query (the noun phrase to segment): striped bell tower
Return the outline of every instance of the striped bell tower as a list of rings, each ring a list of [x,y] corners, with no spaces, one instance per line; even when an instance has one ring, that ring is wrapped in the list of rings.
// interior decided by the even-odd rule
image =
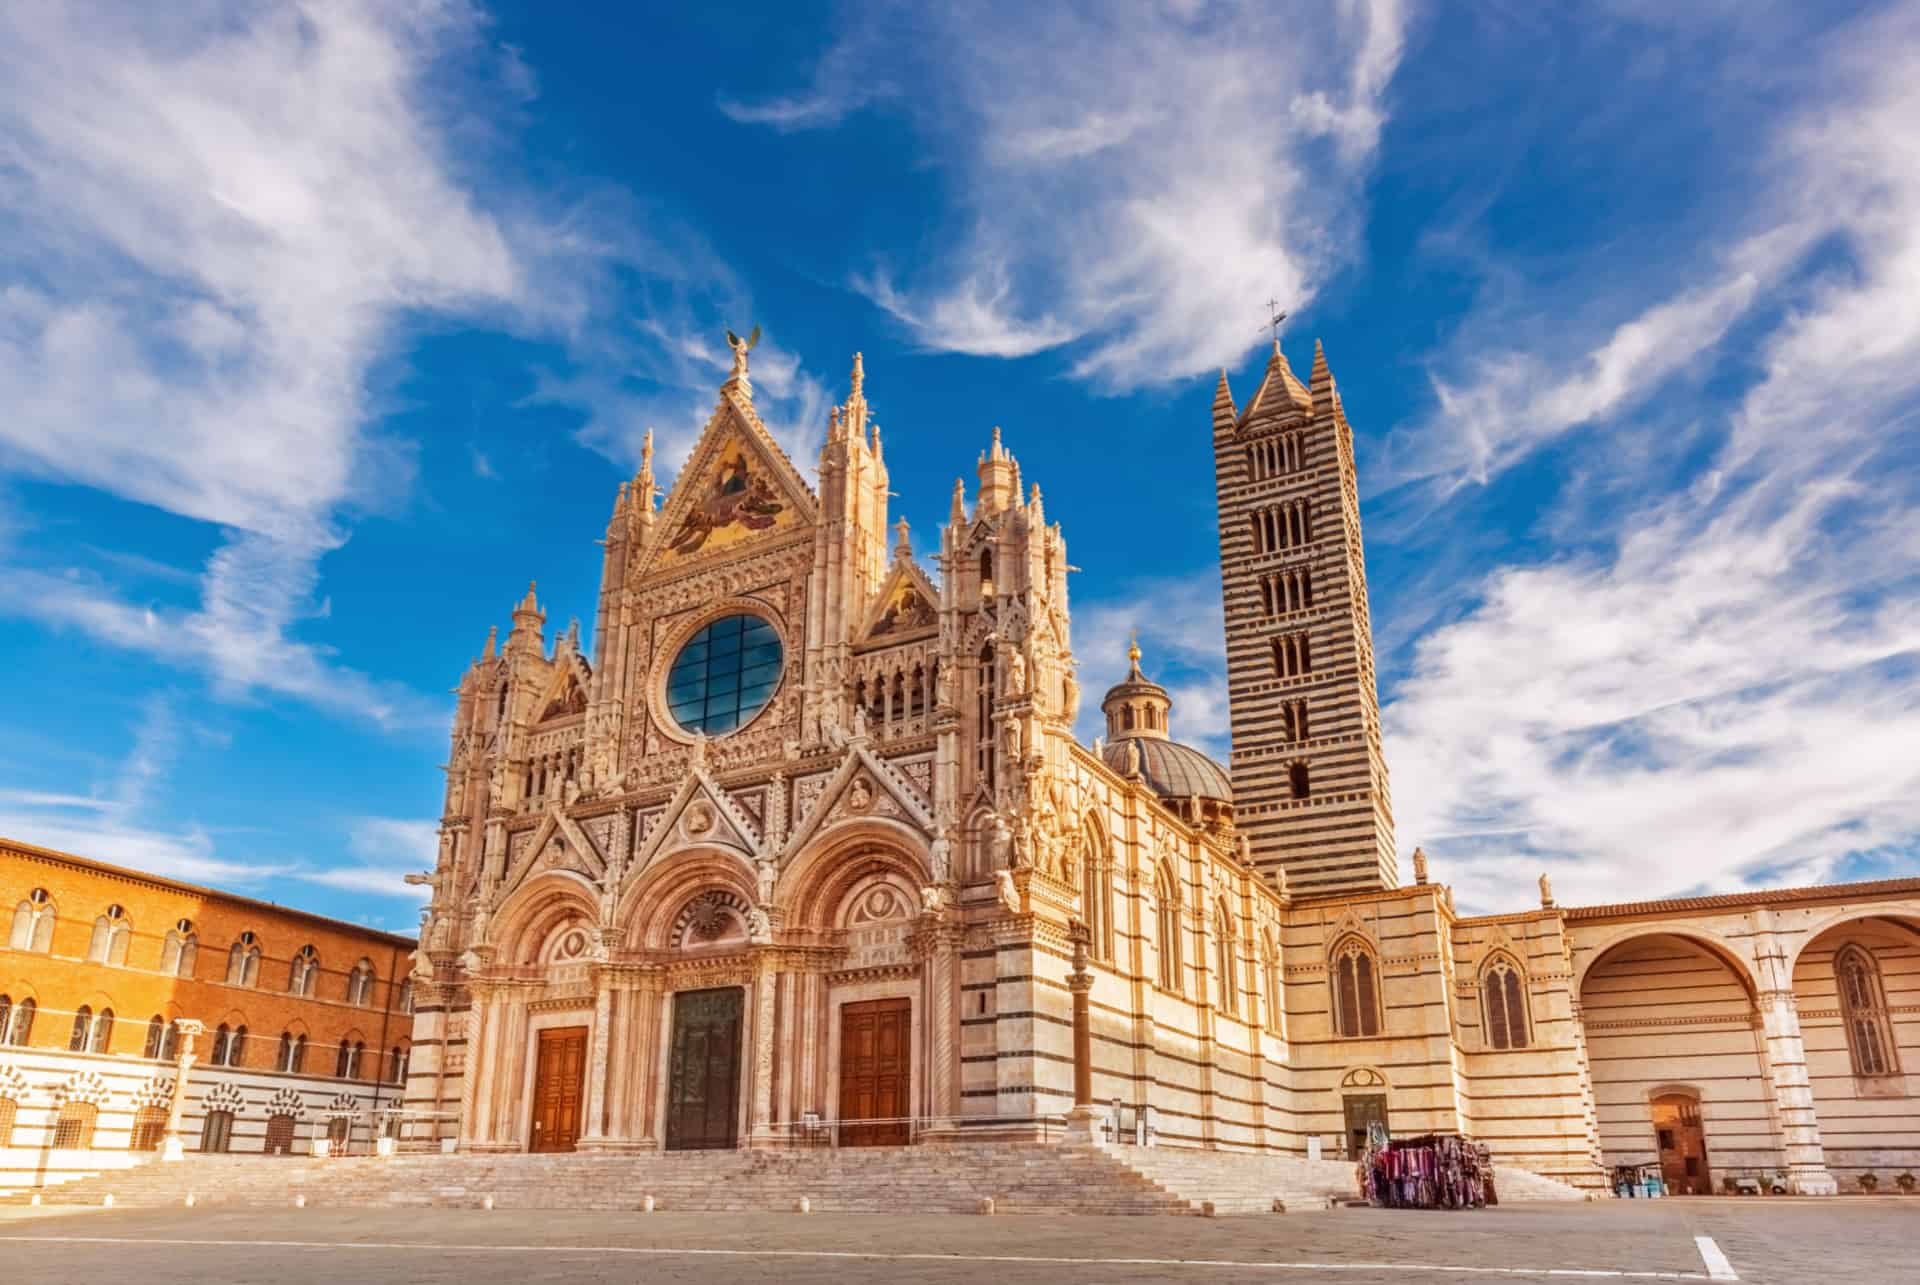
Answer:
[[[1398,885],[1390,796],[1383,754],[1351,431],[1319,343],[1308,386],[1297,380],[1276,340],[1260,384],[1244,407],[1237,409],[1223,370],[1217,387],[1212,416],[1232,735],[1231,771],[1236,820],[1262,873],[1299,896],[1390,887]]]

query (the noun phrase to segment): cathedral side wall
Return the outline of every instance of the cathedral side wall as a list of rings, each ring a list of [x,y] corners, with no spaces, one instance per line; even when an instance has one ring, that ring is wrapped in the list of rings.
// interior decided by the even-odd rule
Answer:
[[[1920,948],[1913,936],[1874,922],[1853,922],[1819,936],[1801,952],[1793,974],[1793,987],[1805,1043],[1807,1066],[1828,1167],[1844,1189],[1857,1187],[1862,1174],[1873,1172],[1885,1191],[1901,1172],[1920,1173],[1920,1060]],[[1892,1075],[1868,1076],[1857,1074],[1834,972],[1835,953],[1849,945],[1868,948],[1879,970],[1888,1011],[1885,1027],[1893,1037]]]

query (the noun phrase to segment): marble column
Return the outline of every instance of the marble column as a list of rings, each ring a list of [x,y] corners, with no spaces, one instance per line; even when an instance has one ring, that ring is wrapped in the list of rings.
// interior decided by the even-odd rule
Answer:
[[[1094,1120],[1098,1112],[1092,1101],[1090,994],[1094,979],[1088,967],[1090,931],[1084,922],[1074,920],[1069,927],[1073,948],[1073,970],[1067,980],[1072,999],[1073,1065],[1073,1088],[1074,1104],[1068,1117],[1068,1134],[1071,1139],[1088,1141],[1092,1140]]]
[[[1760,994],[1758,1002],[1765,1040],[1768,1069],[1781,1133],[1781,1149],[1786,1163],[1789,1190],[1802,1195],[1837,1195],[1837,1183],[1827,1168],[1806,1063],[1806,1053],[1792,990],[1774,990]]]
[[[577,1144],[582,1151],[596,1149],[606,1137],[607,1088],[610,1068],[609,1045],[611,1034],[613,1002],[610,976],[604,967],[596,966],[594,970],[595,990],[594,1018],[589,1047],[584,1110],[584,1127]]]
[[[771,1129],[777,973],[772,951],[756,952],[753,994],[753,1048],[749,1145],[770,1145],[778,1140]]]
[[[184,1156],[184,1147],[180,1135],[180,1125],[190,1069],[195,1059],[195,1039],[205,1032],[205,1025],[198,1020],[182,1019],[174,1024],[180,1035],[181,1043],[176,1062],[176,1073],[171,1092],[160,1160],[167,1162],[181,1161]]]

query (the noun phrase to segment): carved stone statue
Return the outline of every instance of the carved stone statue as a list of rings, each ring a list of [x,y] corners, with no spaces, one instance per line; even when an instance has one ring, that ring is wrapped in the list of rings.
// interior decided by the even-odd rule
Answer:
[[[778,875],[777,867],[771,859],[756,861],[756,884],[757,900],[763,904],[768,904],[772,902]]]
[[[955,697],[952,665],[942,664],[937,666],[935,678],[935,702],[937,708],[952,708]]]
[[[951,842],[944,833],[934,838],[930,847],[930,860],[934,879],[939,883],[943,884],[951,878]]]
[[[765,909],[759,906],[753,906],[747,911],[746,918],[747,937],[750,943],[759,944],[770,942],[772,938],[772,931],[770,917]]]
[[[1131,778],[1142,775],[1142,761],[1141,752],[1137,738],[1128,737],[1125,743],[1125,775]]]
[[[1541,905],[1545,907],[1552,907],[1555,903],[1549,876],[1545,873],[1541,873],[1538,880]]]
[[[921,888],[921,896],[924,913],[931,915],[939,915],[950,903],[950,891],[942,884],[929,884]]]
[[[733,353],[730,379],[744,379],[748,373],[748,354],[759,341],[761,334],[760,326],[756,325],[744,341],[729,328],[726,332],[728,346]]]
[[[852,736],[855,740],[868,738],[867,718],[867,714],[864,707],[856,705],[852,715]]]
[[[1011,764],[1019,762],[1021,755],[1021,729],[1017,720],[1009,717],[1003,725],[1003,748],[1007,761]]]
[[[1024,654],[1018,647],[1010,648],[1007,654],[1005,672],[1006,695],[1013,696],[1022,694],[1026,691],[1027,681],[1027,666]]]
[[[1070,724],[1077,720],[1080,702],[1080,689],[1078,681],[1069,673],[1063,680],[1063,718]]]
[[[1012,871],[1003,869],[996,872],[997,889],[1000,901],[1011,911],[1017,912],[1021,911],[1020,896]]]

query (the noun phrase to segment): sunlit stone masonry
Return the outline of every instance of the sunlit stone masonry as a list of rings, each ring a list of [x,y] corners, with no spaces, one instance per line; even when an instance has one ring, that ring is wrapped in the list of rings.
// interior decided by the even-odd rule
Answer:
[[[1141,658],[1103,700],[1106,736],[1081,744],[1065,535],[995,429],[921,566],[904,523],[889,528],[889,478],[858,355],[810,485],[756,416],[745,342],[736,342],[734,369],[671,494],[658,506],[651,451],[613,499],[589,649],[576,625],[552,639],[531,586],[460,681],[432,906],[424,919],[406,1105],[470,1150],[638,1150],[1097,1136],[1154,1146],[1341,1155],[1377,1120],[1397,1134],[1457,1130],[1489,1143],[1501,1160],[1584,1187],[1607,1187],[1613,1165],[1660,1164],[1675,1191],[1707,1191],[1744,1176],[1818,1193],[1920,1164],[1920,1122],[1908,1069],[1920,1062],[1920,879],[1577,909],[1517,886],[1515,913],[1463,918],[1416,850],[1401,883],[1374,673],[1352,433],[1323,353],[1302,384],[1276,345],[1257,389],[1239,403],[1221,375],[1212,408],[1234,750],[1229,767],[1178,741],[1178,711]]]

